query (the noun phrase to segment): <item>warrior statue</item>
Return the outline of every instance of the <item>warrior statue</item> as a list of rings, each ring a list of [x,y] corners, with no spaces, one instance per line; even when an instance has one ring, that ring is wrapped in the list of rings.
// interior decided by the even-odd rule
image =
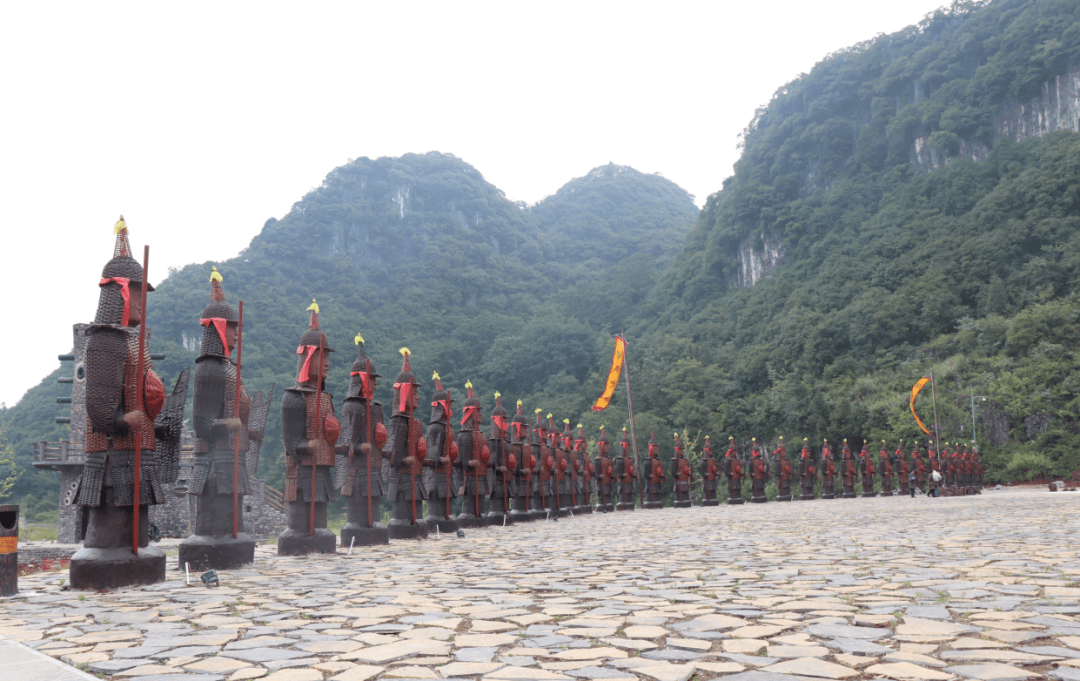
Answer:
[[[822,476],[822,499],[836,499],[835,488],[836,469],[835,463],[832,457],[831,449],[827,441],[823,439],[823,446],[821,457],[820,465]]]
[[[939,494],[942,496],[952,496],[954,492],[955,481],[954,480],[954,474],[955,468],[953,460],[953,452],[950,448],[950,443],[946,442],[940,453],[939,465],[939,469],[942,479],[939,485]],[[957,453],[959,450],[959,443],[957,443]]]
[[[925,462],[921,457],[921,453],[917,441],[912,453],[913,465],[916,481],[916,487],[921,491],[925,492],[927,488],[926,485],[927,476]]]
[[[165,581],[165,553],[148,545],[148,505],[166,503],[159,471],[178,466],[176,461],[158,461],[154,422],[166,400],[164,385],[153,371],[148,349],[140,340],[139,326],[144,320],[144,293],[155,290],[144,277],[144,270],[131,255],[126,224],[122,216],[115,226],[116,241],[113,256],[105,266],[99,284],[99,302],[93,325],[89,326],[85,358],[87,426],[83,469],[74,494],[75,503],[88,507],[89,522],[82,548],[70,559],[70,587],[81,590],[99,590]]]
[[[536,510],[530,506],[532,492],[536,484],[534,477],[534,472],[538,462],[533,455],[529,442],[530,434],[529,422],[523,412],[522,401],[518,399],[516,412],[511,421],[511,453],[516,457],[517,464],[514,480],[514,506],[511,516],[517,522],[530,521],[536,519],[532,511]]]
[[[575,513],[591,514],[593,510],[590,500],[592,489],[594,473],[593,463],[588,459],[586,438],[583,432],[583,426],[580,422],[577,426],[578,431],[573,444],[573,454],[580,471],[579,476],[580,485],[578,495],[578,508]]]
[[[861,464],[862,497],[872,497],[877,496],[874,485],[875,468],[872,455],[868,450],[868,445],[865,440],[860,453]]]
[[[617,499],[615,510],[619,511],[634,510],[636,506],[635,498],[637,481],[634,462],[631,456],[631,444],[625,428],[623,428],[623,436],[619,443],[620,450],[619,455],[615,462],[615,470],[618,486],[616,493]]]
[[[444,387],[437,372],[431,377],[435,382],[435,391],[432,398],[432,410],[426,435],[427,455],[424,462],[432,479],[427,489],[428,499],[428,515],[425,519],[429,529],[435,529],[439,533],[449,533],[452,537],[460,527],[452,512],[453,499],[457,498],[462,482],[456,463],[459,457],[459,450],[452,428],[452,400],[449,390]]]
[[[972,467],[971,482],[971,489],[974,494],[981,494],[983,487],[983,476],[984,470],[979,458],[978,450],[973,448],[970,458]]]
[[[894,452],[896,459],[898,474],[898,483],[900,496],[906,496],[909,492],[909,477],[910,469],[904,448],[903,440],[900,440],[898,448]]]
[[[561,446],[565,447],[569,464],[568,469],[570,484],[570,507],[572,514],[578,513],[583,499],[581,491],[581,483],[583,474],[580,463],[574,449],[574,436],[569,425],[569,419],[564,419],[564,428],[561,435],[562,441]]]
[[[568,445],[569,439],[569,431],[564,435],[560,433],[551,413],[547,415],[549,428],[548,434],[550,446],[555,455],[556,463],[554,471],[556,495],[557,503],[555,507],[559,514],[570,509],[574,504],[572,498],[572,476],[569,456],[570,452]]]
[[[491,459],[491,450],[487,444],[486,438],[480,429],[482,418],[481,406],[473,391],[472,382],[468,381],[465,386],[468,392],[463,408],[463,415],[457,437],[459,456],[457,464],[460,474],[464,480],[464,493],[462,499],[462,510],[457,519],[460,527],[481,527],[487,525],[486,510],[486,499],[490,496],[494,475]]]
[[[339,442],[345,453],[337,457],[335,469],[335,482],[345,500],[346,522],[340,534],[341,546],[389,544],[389,530],[379,521],[381,517],[380,503],[386,492],[385,482],[389,475],[389,463],[383,454],[387,438],[382,403],[372,400],[379,374],[365,352],[364,339],[358,333],[354,339],[359,354],[351,367],[349,384],[342,408],[342,430]]]
[[[894,496],[893,485],[893,467],[886,446],[886,441],[883,439],[881,450],[879,454],[880,460],[880,474],[882,491],[881,496]]]
[[[965,495],[969,494],[969,489],[971,486],[971,480],[972,462],[970,453],[966,449],[957,465],[958,471],[958,483],[960,494]]]
[[[193,422],[195,433],[195,461],[189,479],[187,493],[196,496],[197,509],[194,535],[185,539],[179,546],[179,564],[198,570],[234,568],[254,561],[255,540],[243,532],[243,496],[249,493],[247,469],[241,463],[241,456],[246,457],[249,448],[248,427],[251,403],[231,354],[237,343],[239,317],[236,310],[226,301],[221,286],[222,277],[214,267],[211,274],[211,301],[203,310],[200,323],[203,327],[200,351],[194,373]]]
[[[719,468],[714,458],[709,436],[705,436],[705,442],[703,448],[703,457],[699,467],[699,472],[701,476],[703,484],[703,497],[702,506],[715,506],[719,505],[719,500],[717,495],[718,487]]]
[[[844,440],[841,455],[841,474],[843,489],[841,497],[848,499],[857,497],[854,490],[855,481],[857,476],[857,465],[854,459],[846,438]]]
[[[799,470],[801,490],[800,500],[812,500],[816,499],[816,494],[815,489],[817,476],[814,457],[808,446],[808,438],[804,438],[803,444],[800,455]]]
[[[283,392],[281,417],[286,469],[285,500],[288,528],[279,536],[278,555],[301,555],[314,552],[335,554],[337,538],[327,527],[327,503],[337,499],[332,472],[337,454],[345,454],[347,449],[337,446],[340,430],[339,422],[334,416],[332,396],[325,391],[325,380],[329,365],[328,353],[333,352],[319,326],[317,302],[313,302],[308,308],[311,312],[309,327],[302,335],[297,350],[297,377],[294,387]]]
[[[778,447],[774,450],[773,455],[776,467],[776,475],[778,482],[778,489],[775,501],[792,501],[791,479],[792,473],[791,466],[786,453],[786,447],[782,436],[780,436]]]
[[[422,502],[427,498],[423,471],[432,469],[424,466],[427,456],[427,443],[424,437],[423,428],[415,414],[419,399],[417,390],[421,387],[410,368],[410,350],[402,347],[399,352],[403,355],[403,365],[395,379],[392,409],[386,451],[390,458],[390,472],[388,496],[392,504],[392,517],[388,526],[391,539],[425,539],[429,532],[429,527],[422,517]]]
[[[673,506],[677,508],[686,508],[691,507],[692,503],[690,495],[694,477],[690,462],[686,456],[679,434],[675,432],[674,454],[670,466],[673,483],[675,499]]]
[[[597,456],[594,461],[594,470],[597,477],[597,489],[598,501],[597,508],[603,512],[609,512],[614,511],[615,490],[614,485],[615,474],[614,469],[614,462],[610,457],[610,444],[605,432],[604,426],[600,427],[601,432],[597,445]]]
[[[751,503],[766,503],[767,499],[765,487],[770,475],[768,463],[762,455],[762,450],[764,446],[757,443],[753,437],[751,451],[751,478],[752,490]]]
[[[553,487],[552,472],[555,464],[554,455],[547,443],[547,426],[541,418],[541,409],[536,409],[530,440],[532,455],[536,462],[536,467],[534,471],[534,488],[531,505],[534,509],[534,517],[541,519],[549,517],[551,513]]]
[[[724,467],[724,474],[728,482],[728,504],[743,504],[745,501],[742,496],[743,477],[742,462],[739,456],[733,437],[729,437],[729,447],[725,454]]]
[[[662,462],[659,457],[659,446],[654,431],[648,443],[648,455],[642,465],[642,480],[644,495],[643,509],[658,509],[663,507],[664,482],[666,476]]]
[[[490,508],[488,519],[490,525],[504,526],[512,523],[512,501],[514,493],[514,479],[517,466],[517,458],[513,453],[508,438],[510,420],[507,412],[501,404],[501,393],[495,392],[495,406],[491,412],[492,434],[488,441],[488,445],[494,467],[494,484],[491,491]]]

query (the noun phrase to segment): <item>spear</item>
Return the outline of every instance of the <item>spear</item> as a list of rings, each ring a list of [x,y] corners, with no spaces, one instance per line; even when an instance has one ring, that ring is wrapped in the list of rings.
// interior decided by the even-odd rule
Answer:
[[[144,407],[143,393],[144,387],[146,318],[146,297],[148,285],[148,271],[149,245],[144,245],[144,258],[140,298],[141,302],[140,311],[141,318],[140,323],[138,344],[136,402],[135,411],[141,413]],[[141,452],[142,428],[135,428],[135,454],[134,471],[132,544],[133,552],[137,557],[140,537],[141,515],[141,492],[140,488],[141,478]]]
[[[241,351],[243,316],[243,302],[239,301],[238,305],[239,313],[237,332],[237,350],[234,405],[235,409],[235,416],[239,421],[240,415],[241,367]],[[238,534],[239,514],[238,492],[239,470],[239,430],[234,436],[234,465],[233,496],[233,537],[236,538]]]
[[[321,415],[321,391],[323,379],[322,365],[323,363],[323,336],[320,331],[319,353],[317,373],[315,417],[315,438],[316,446],[314,451],[311,451],[312,471],[312,478],[310,510],[310,521],[309,526],[310,536],[314,536],[315,524],[315,505],[317,464],[316,464]]]

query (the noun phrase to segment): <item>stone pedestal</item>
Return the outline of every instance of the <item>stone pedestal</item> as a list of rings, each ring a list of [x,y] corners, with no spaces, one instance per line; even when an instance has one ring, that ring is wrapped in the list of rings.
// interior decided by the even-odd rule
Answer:
[[[89,507],[89,519],[84,545],[71,559],[69,577],[71,588],[79,590],[109,590],[127,586],[152,584],[165,581],[165,555],[159,548],[149,546],[148,532],[149,517],[147,504],[140,506],[139,541],[138,556],[133,553],[131,544],[134,513],[132,506],[118,507],[114,505],[113,488],[106,487],[103,506]]]
[[[686,499],[678,500],[673,503],[673,508],[690,508],[692,505],[692,501],[688,498]]]
[[[714,499],[706,499],[702,501],[701,506],[706,507],[713,507],[721,505],[718,499],[712,498]]]
[[[352,524],[347,524],[342,528],[340,536],[340,546],[347,549],[351,546],[362,546],[385,545],[389,544],[389,529],[380,523],[376,523],[374,527],[364,527]]]
[[[750,498],[751,503],[766,503],[768,500],[766,496],[762,495],[760,496],[754,496]]]
[[[786,502],[788,501],[792,501],[793,497],[793,496],[789,494],[787,495],[779,495],[773,500],[778,501],[782,501]]]
[[[203,571],[211,569],[233,569],[254,562],[255,540],[245,533],[239,532],[235,538],[230,534],[217,537],[202,535],[194,535],[185,539],[179,546],[179,565],[181,569],[188,562],[191,570]]]
[[[741,497],[732,497],[728,499],[726,503],[730,505],[735,505],[744,504],[745,500]]]

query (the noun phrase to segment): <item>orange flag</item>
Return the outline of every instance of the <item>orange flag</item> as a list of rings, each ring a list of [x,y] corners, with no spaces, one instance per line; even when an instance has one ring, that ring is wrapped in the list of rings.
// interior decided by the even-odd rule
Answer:
[[[619,381],[620,376],[625,353],[626,342],[620,337],[616,336],[616,342],[610,369],[604,392],[591,408],[595,412],[603,411],[609,404],[610,400]]]
[[[930,380],[928,377],[923,377],[913,386],[909,402],[911,410],[916,422],[922,431],[928,435],[930,435],[930,431],[925,427],[915,411],[914,404],[916,397],[921,390]]]

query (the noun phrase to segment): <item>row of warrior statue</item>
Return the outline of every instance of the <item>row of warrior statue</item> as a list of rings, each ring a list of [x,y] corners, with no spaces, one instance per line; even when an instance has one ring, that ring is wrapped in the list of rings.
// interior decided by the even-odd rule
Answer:
[[[590,459],[582,426],[574,433],[565,419],[561,427],[538,409],[531,420],[518,402],[515,414],[508,414],[496,392],[489,435],[471,383],[459,414],[437,374],[427,427],[420,425],[418,383],[410,367],[410,352],[402,347],[403,365],[395,378],[389,420],[373,396],[379,376],[360,338],[339,418],[326,385],[331,349],[319,325],[318,307],[313,300],[309,324],[297,346],[296,383],[281,398],[281,422],[285,464],[287,529],[277,538],[279,555],[336,551],[337,538],[327,527],[327,503],[344,497],[347,521],[341,532],[342,546],[385,544],[392,538],[422,538],[429,533],[602,511],[660,507],[670,478],[677,508],[690,506],[694,470],[676,433],[673,459],[664,467],[654,434],[639,472],[626,430],[614,451],[602,427],[594,457]],[[142,267],[132,256],[123,216],[115,225],[116,245],[99,282],[99,302],[93,325],[88,326],[85,362],[86,428],[84,471],[68,498],[89,509],[84,545],[71,559],[70,585],[77,589],[102,589],[164,581],[165,554],[149,544],[148,505],[165,503],[165,487],[196,497],[195,533],[180,545],[180,563],[197,569],[234,567],[253,561],[255,542],[244,531],[242,497],[248,493],[251,462],[258,460],[270,397],[246,392],[241,375],[242,313],[226,301],[216,267],[210,276],[211,298],[199,321],[203,331],[194,373],[193,420],[196,459],[185,485],[178,481],[179,445],[189,370],[182,372],[171,395],[154,372],[144,336],[148,247]],[[901,493],[907,490],[909,468],[922,488],[933,470],[943,471],[946,491],[974,493],[981,485],[981,467],[976,453],[933,451],[924,462],[917,448],[908,463],[901,444],[893,459],[882,449],[879,472],[865,447],[856,460],[846,446],[835,464],[827,442],[816,460],[805,443],[795,476],[782,444],[770,455],[755,442],[745,463],[733,443],[718,462],[706,437],[700,464],[704,505],[717,505],[721,474],[727,481],[727,503],[742,503],[743,470],[752,480],[752,501],[763,501],[771,463],[780,500],[791,500],[793,481],[801,486],[801,499],[813,499],[819,474],[823,498],[854,496],[855,479],[861,475],[864,496],[873,496],[875,473],[885,494],[892,494],[895,469]],[[386,496],[393,512],[387,527],[381,523],[380,501]]]

